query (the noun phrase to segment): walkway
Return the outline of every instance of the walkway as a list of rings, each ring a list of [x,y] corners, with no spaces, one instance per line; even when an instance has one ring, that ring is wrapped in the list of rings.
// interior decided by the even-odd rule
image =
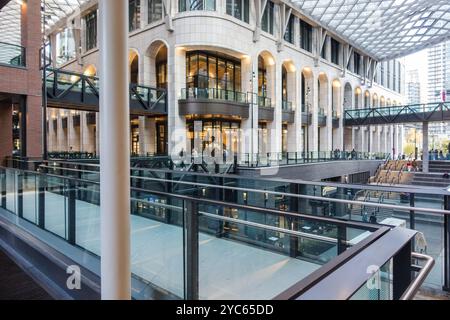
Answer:
[[[0,270],[3,272],[0,272],[0,300],[50,300],[52,298],[47,292],[34,282],[34,280],[29,276],[18,266],[0,249]]]

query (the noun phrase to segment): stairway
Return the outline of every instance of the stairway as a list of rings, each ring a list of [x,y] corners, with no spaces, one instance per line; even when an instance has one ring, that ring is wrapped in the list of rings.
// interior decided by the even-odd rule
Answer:
[[[426,186],[430,187],[445,188],[449,186],[450,184],[450,179],[446,179],[442,177],[444,173],[424,173],[416,172],[412,181],[412,185]]]
[[[429,172],[432,173],[439,173],[444,174],[442,173],[449,172],[450,174],[450,161],[436,160],[430,160],[429,163]],[[417,162],[419,163],[419,170],[422,170],[422,164],[421,162]]]

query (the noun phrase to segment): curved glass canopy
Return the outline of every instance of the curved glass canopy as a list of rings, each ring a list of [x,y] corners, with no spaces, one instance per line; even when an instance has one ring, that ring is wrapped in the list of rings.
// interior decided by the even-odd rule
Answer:
[[[20,45],[20,6],[23,0],[10,0],[7,4],[0,8],[0,42],[3,42]],[[45,24],[47,29],[54,25],[63,18],[74,14],[85,3],[90,0],[41,0],[42,6],[40,7],[45,8]],[[38,1],[36,0],[27,0],[30,1]]]
[[[292,0],[293,5],[300,9],[307,16],[318,22],[325,28],[333,32],[354,46],[377,60],[388,60],[407,55],[438,43],[450,37],[450,0]]]
[[[450,37],[450,0],[292,0],[291,3],[307,16],[354,46],[377,60],[388,60],[409,54],[440,42]],[[0,11],[0,41],[17,44],[20,42],[20,0],[10,0]],[[56,24],[61,18],[72,15],[85,3],[90,0],[41,0],[45,10],[46,28],[48,28]]]

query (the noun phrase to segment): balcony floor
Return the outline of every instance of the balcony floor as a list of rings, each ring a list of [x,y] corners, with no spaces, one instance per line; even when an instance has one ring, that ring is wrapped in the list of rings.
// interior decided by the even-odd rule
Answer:
[[[199,238],[199,277],[200,281],[199,292],[200,299],[270,299],[305,277],[321,266],[238,242],[200,233]],[[132,238],[131,259],[133,273],[149,282],[180,297],[183,297],[183,239],[182,228],[138,216],[132,214],[131,219]],[[76,244],[98,255],[100,251],[100,213],[99,206],[77,200],[76,233]],[[64,212],[66,205],[64,197],[46,191],[46,228],[61,236],[65,236],[65,222],[66,218]],[[32,221],[35,219],[35,213],[36,203],[34,193],[24,192],[24,217]],[[8,194],[7,201],[10,205],[10,210],[14,208],[12,195]]]

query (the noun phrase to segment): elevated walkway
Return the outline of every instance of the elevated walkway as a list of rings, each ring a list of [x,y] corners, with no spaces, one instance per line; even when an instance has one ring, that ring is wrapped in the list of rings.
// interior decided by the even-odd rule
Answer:
[[[384,125],[391,124],[426,122],[435,122],[450,121],[450,102],[442,102],[440,103],[419,104],[409,105],[374,108],[345,110],[344,113],[344,126]]]
[[[87,76],[83,74],[68,71],[53,69],[47,69],[46,87],[47,103],[47,107],[79,110],[97,112],[99,111],[99,80],[97,77]],[[167,98],[166,91],[163,89],[135,84],[130,84],[130,113],[134,115],[157,116],[167,115]]]

